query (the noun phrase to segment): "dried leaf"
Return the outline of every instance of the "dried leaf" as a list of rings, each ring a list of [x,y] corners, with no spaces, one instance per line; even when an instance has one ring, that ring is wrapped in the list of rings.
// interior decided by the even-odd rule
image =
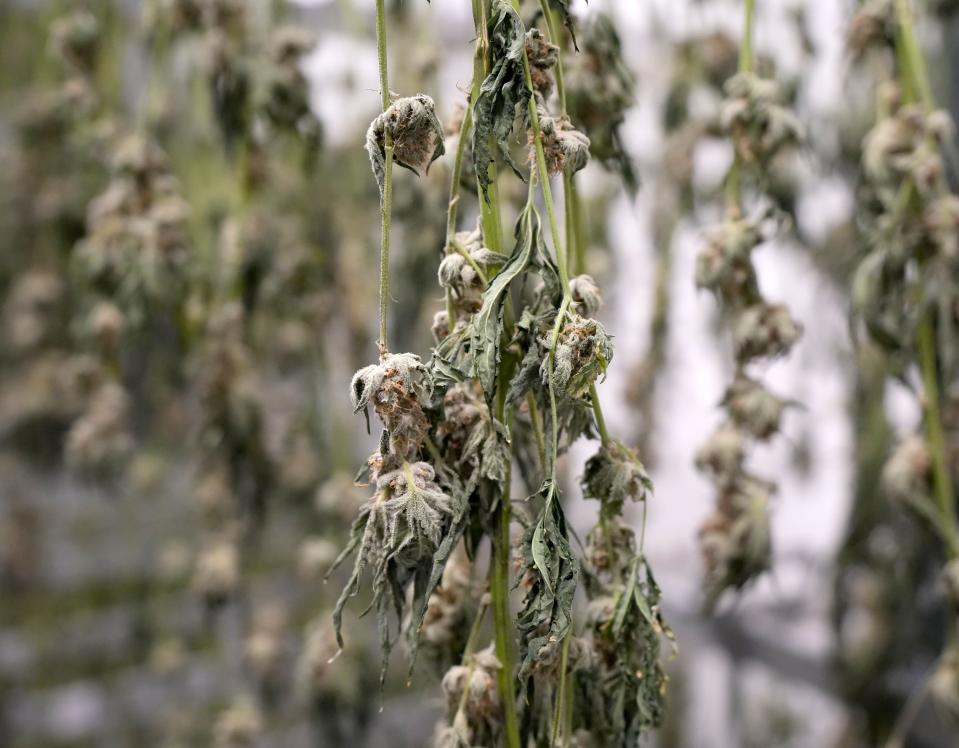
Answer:
[[[524,65],[526,32],[522,19],[507,0],[493,0],[488,27],[491,67],[490,72],[482,84],[473,106],[473,119],[472,150],[477,177],[485,198],[490,184],[489,168],[493,161],[492,143],[495,143],[504,159],[518,176],[524,178],[509,152],[508,139],[513,129],[517,105],[526,104],[533,92],[526,85]]]

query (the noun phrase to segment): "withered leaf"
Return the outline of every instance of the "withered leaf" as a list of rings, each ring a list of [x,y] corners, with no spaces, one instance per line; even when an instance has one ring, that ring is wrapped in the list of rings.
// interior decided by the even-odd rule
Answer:
[[[524,65],[526,32],[522,19],[507,0],[493,0],[488,27],[491,67],[490,72],[482,84],[473,106],[472,153],[478,180],[486,199],[490,183],[489,168],[493,160],[492,143],[495,143],[504,159],[518,176],[524,178],[509,152],[508,139],[513,129],[517,106],[527,103],[533,93],[526,83]]]

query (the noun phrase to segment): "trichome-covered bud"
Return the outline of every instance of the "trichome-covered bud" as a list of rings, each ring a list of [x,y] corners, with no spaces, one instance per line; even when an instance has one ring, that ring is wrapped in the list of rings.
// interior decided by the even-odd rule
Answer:
[[[418,94],[411,97],[400,98],[393,102],[387,110],[374,119],[367,132],[366,145],[374,175],[382,192],[385,175],[385,149],[388,136],[392,144],[395,162],[421,176],[427,173],[430,165],[445,152],[443,128],[436,114],[433,99],[426,95]]]
[[[595,320],[582,317],[574,313],[569,313],[566,323],[559,331],[552,371],[554,385],[560,393],[572,399],[583,398],[598,377],[604,374],[613,354],[612,341],[602,325]],[[547,355],[541,365],[541,376],[544,384],[548,384],[550,371],[550,359]],[[551,335],[541,342],[549,350]]]
[[[708,472],[720,481],[731,481],[740,473],[745,457],[745,436],[735,424],[727,423],[721,426],[696,453],[695,463],[698,468]]]
[[[802,335],[802,325],[792,316],[787,307],[781,304],[772,304],[761,302],[748,307],[738,314],[733,329],[733,342],[737,361],[744,363],[759,358],[774,358],[787,354]]]
[[[706,238],[706,245],[697,257],[695,275],[697,286],[711,290],[728,304],[747,303],[757,295],[757,279],[750,257],[753,249],[764,240],[760,225],[756,222],[745,218],[730,218],[709,231]]]
[[[636,452],[618,441],[610,441],[601,445],[598,451],[586,463],[582,480],[582,484],[585,497],[599,500],[602,505],[601,513],[608,516],[619,516],[622,512],[624,503],[628,500],[635,502],[643,501],[647,499],[652,490],[652,482]]]
[[[472,485],[481,477],[496,482],[505,480],[510,459],[508,433],[504,425],[494,419],[479,387],[475,381],[455,385],[448,390],[443,400],[444,419],[437,428],[440,445],[448,462],[461,470],[464,478]]]
[[[768,508],[773,489],[773,484],[742,473],[721,495],[717,511],[706,520],[699,532],[700,549],[706,569],[707,606],[711,607],[725,589],[742,587],[770,567],[772,553]]]
[[[921,193],[928,193],[942,184],[944,168],[940,151],[942,145],[952,140],[953,128],[951,119],[946,112],[939,110],[930,111],[918,105],[908,105],[900,108],[892,115],[881,118],[863,140],[862,158],[863,168],[872,183],[881,188],[885,187],[890,190],[889,201],[894,201],[902,179],[909,178]]]
[[[492,722],[498,718],[501,706],[497,684],[496,674],[502,667],[491,646],[470,656],[468,665],[456,665],[447,672],[442,681],[442,687],[452,711],[457,711],[460,703],[465,697],[464,710],[469,723],[481,723]]]
[[[572,278],[569,282],[569,288],[575,311],[584,317],[594,317],[601,307],[603,302],[600,290],[592,276],[583,274]]]
[[[429,422],[422,408],[426,371],[419,357],[413,354],[386,354],[378,364],[368,366],[356,372],[351,383],[351,398],[355,414],[371,405],[388,431],[390,450],[403,459],[412,459],[423,442],[429,428]]]
[[[451,242],[451,250],[441,262],[438,271],[438,279],[440,286],[454,293],[458,309],[468,315],[479,310],[482,305],[482,295],[486,285],[486,266],[502,264],[507,258],[483,246],[480,231],[478,230],[458,232]]]
[[[533,88],[544,100],[550,96],[553,88],[553,80],[550,70],[556,65],[559,54],[559,47],[551,42],[536,28],[531,28],[526,35],[526,52],[529,65]]]
[[[952,261],[959,260],[959,196],[951,194],[946,194],[932,200],[926,208],[923,220],[927,234],[938,252],[945,258]]]
[[[727,390],[723,403],[735,425],[757,439],[766,440],[778,432],[783,411],[788,403],[769,391],[759,382],[740,372]]]
[[[446,310],[440,310],[435,313],[431,325],[431,332],[435,343],[438,345],[450,335],[450,323],[449,316]]]
[[[580,170],[588,164],[590,153],[590,140],[585,134],[574,128],[567,116],[553,117],[540,105],[538,111],[539,124],[542,134],[544,154],[548,173],[553,176],[561,174],[568,169],[571,174]],[[531,153],[531,161],[535,159],[535,153]],[[531,143],[536,134],[531,134]]]
[[[847,45],[856,57],[860,56],[872,48],[890,48],[894,45],[898,24],[896,19],[895,0],[865,0],[859,6],[849,25],[847,36]]]
[[[388,546],[393,555],[403,551],[414,554],[416,559],[432,553],[440,543],[448,518],[453,509],[452,500],[435,481],[435,472],[432,466],[425,462],[405,463],[399,468],[377,476],[377,490],[383,504],[386,520]]]
[[[773,80],[760,78],[753,73],[744,71],[736,74],[725,85],[726,98],[721,108],[719,116],[721,126],[731,139],[738,155],[744,162],[764,164],[786,146],[800,141],[803,137],[803,129],[799,121],[789,109],[781,105],[781,94],[778,84]]]

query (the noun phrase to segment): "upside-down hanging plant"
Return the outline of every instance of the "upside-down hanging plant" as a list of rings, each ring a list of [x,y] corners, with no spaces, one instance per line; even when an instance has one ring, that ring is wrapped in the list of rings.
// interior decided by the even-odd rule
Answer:
[[[526,27],[515,5],[505,0],[473,2],[477,39],[473,82],[452,165],[447,238],[437,273],[447,304],[433,322],[436,345],[430,357],[392,352],[388,343],[389,255],[394,163],[422,175],[445,150],[432,99],[423,93],[393,98],[388,89],[385,10],[378,0],[377,27],[383,112],[370,125],[366,146],[381,196],[382,218],[379,360],[354,374],[351,394],[355,412],[375,413],[381,429],[379,447],[360,474],[374,491],[354,523],[351,539],[337,563],[354,554],[353,571],[333,614],[339,645],[345,606],[370,581],[383,651],[383,675],[403,622],[413,655],[421,641],[441,641],[454,664],[441,682],[449,705],[448,719],[436,729],[436,745],[633,745],[639,735],[662,722],[667,683],[660,659],[662,642],[672,636],[660,613],[660,594],[639,540],[622,516],[626,502],[648,502],[653,488],[636,452],[608,435],[596,388],[613,360],[613,339],[595,318],[602,296],[590,275],[569,276],[570,258],[582,258],[575,233],[560,234],[550,179],[562,175],[566,211],[575,211],[574,176],[590,159],[590,139],[568,116],[562,73],[562,48],[574,43],[567,3],[541,3],[541,28]],[[577,438],[599,438],[599,446],[583,477],[584,493],[601,504],[599,525],[590,533],[582,556],[575,551],[556,461]],[[502,163],[528,184],[510,241],[504,241],[498,171]],[[457,222],[464,161],[471,157],[477,185],[477,228],[460,230]],[[486,585],[464,587],[454,565],[476,566],[486,542],[490,550]],[[512,465],[518,465],[528,497],[516,505]],[[481,650],[486,611],[492,611],[493,643]],[[468,610],[473,622],[452,638],[451,619],[461,619]],[[574,599],[581,589],[589,604],[579,616]],[[514,611],[509,596],[518,589],[520,606]],[[618,42],[604,49],[606,55],[618,53]],[[525,145],[526,162],[515,154]]]

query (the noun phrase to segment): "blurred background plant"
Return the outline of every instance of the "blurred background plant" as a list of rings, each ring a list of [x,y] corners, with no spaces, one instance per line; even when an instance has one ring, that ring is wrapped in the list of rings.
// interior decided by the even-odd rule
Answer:
[[[596,383],[611,437],[579,440],[553,465],[563,521],[585,566],[562,662],[570,661],[569,703],[592,703],[594,713],[563,707],[562,745],[611,745],[620,727],[596,714],[623,714],[595,695],[616,690],[596,661],[650,670],[652,687],[638,690],[649,743],[666,746],[950,746],[959,727],[955,489],[959,462],[959,211],[956,207],[959,25],[955,3],[914,0],[727,2],[520,2],[537,118],[560,231],[551,236],[540,182],[534,195],[507,167],[507,154],[524,175],[540,166],[522,125],[493,145],[464,137],[476,110],[466,103],[484,39],[471,2],[386,1],[390,90],[428,95],[434,146],[444,128],[446,154],[400,154],[392,177],[389,347],[430,360],[431,348],[482,305],[487,270],[513,249],[509,230],[533,199],[548,245],[568,249],[570,324],[554,353],[569,369],[565,434],[576,434],[575,408],[608,356],[579,361],[575,341],[616,350],[616,361]],[[345,572],[323,583],[368,495],[352,478],[379,440],[358,426],[348,394],[352,372],[376,360],[380,192],[362,148],[369,123],[380,112],[373,0],[0,1],[0,746],[426,745],[469,729],[479,745],[499,744],[503,662],[491,651],[481,531],[474,524],[450,559],[426,605],[413,675],[397,647],[382,693],[376,626],[356,616],[373,599],[366,589],[344,614],[345,648],[340,655],[331,617]],[[520,522],[548,467],[548,394],[538,363],[516,402],[514,504]],[[499,439],[486,402],[462,383],[447,390],[435,443],[450,458],[474,431]],[[679,648],[658,639],[664,623],[616,601],[628,582],[672,624]],[[495,224],[478,191],[474,159],[494,158]],[[535,319],[512,343],[549,357]],[[431,492],[436,471],[412,461],[412,484]],[[559,645],[523,667],[554,673]],[[531,591],[520,560],[514,615]],[[525,728],[543,746],[553,737],[543,726]],[[390,139],[373,130],[372,156]]]

